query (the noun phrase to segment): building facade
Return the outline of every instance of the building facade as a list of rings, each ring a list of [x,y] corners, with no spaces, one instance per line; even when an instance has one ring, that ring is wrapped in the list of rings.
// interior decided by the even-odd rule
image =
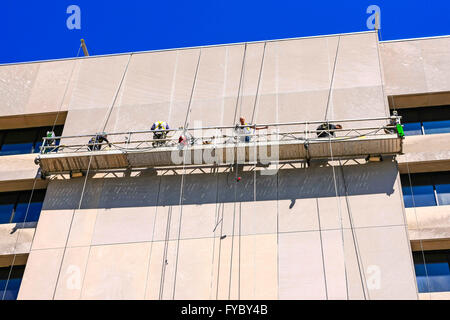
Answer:
[[[450,295],[450,145],[450,37],[380,42],[375,31],[349,34],[136,53],[6,65],[0,66],[0,209],[0,280],[3,299],[417,299],[448,299]],[[300,122],[339,121],[347,132],[383,127],[394,111],[401,116],[406,137],[402,141],[402,154],[385,155],[376,161],[368,161],[363,151],[352,157],[333,156],[333,145],[323,142],[324,152],[330,148],[331,157],[307,161],[274,161],[267,167],[250,163],[218,166],[145,166],[137,169],[119,165],[104,171],[91,155],[88,168],[81,175],[53,172],[45,176],[35,161],[47,131],[66,138],[59,141],[61,150],[70,145],[85,145],[90,136],[106,131],[112,144],[121,142],[129,132],[148,131],[155,120],[167,121],[171,128],[207,128],[202,134],[213,133],[212,126],[234,127],[241,115],[251,124],[295,124],[286,131],[308,131]],[[60,150],[61,163],[71,163]],[[364,133],[360,141],[371,140]]]

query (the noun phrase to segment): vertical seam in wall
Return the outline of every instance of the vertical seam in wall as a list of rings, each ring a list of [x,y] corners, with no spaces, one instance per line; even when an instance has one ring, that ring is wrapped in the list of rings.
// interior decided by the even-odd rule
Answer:
[[[322,264],[324,279],[324,286],[325,290],[326,300],[329,300],[328,293],[327,282],[326,269],[325,256],[323,246],[322,232],[321,225],[320,217],[319,202],[317,197],[316,199],[316,210],[317,210],[319,233],[320,245],[322,260]]]
[[[80,290],[79,299],[82,299],[82,295],[84,287],[85,279],[87,272],[88,268],[88,264],[91,256],[91,250],[93,246],[93,239],[94,237],[97,224],[97,220],[99,212],[98,211],[98,204],[96,209],[94,225],[92,231],[90,242],[89,246],[87,259],[85,265],[85,269],[83,274],[83,278],[81,280],[81,286]],[[101,197],[105,183],[103,179],[102,180],[102,184],[101,188],[102,192],[101,192],[99,197]],[[67,240],[70,240],[70,236],[69,239]]]
[[[102,131],[104,131],[105,130],[112,112],[114,108],[115,103],[116,105],[117,98],[122,87],[122,85],[125,81],[126,76],[127,74],[128,68],[130,64],[131,60],[133,54],[130,54],[129,58],[126,65],[125,64],[125,69],[123,75],[120,80],[118,86],[118,88],[115,95],[114,95],[112,103],[110,108],[107,110],[105,118],[106,118],[103,127]]]
[[[176,90],[176,81],[178,69],[179,59],[179,53],[177,50],[176,54],[175,63],[172,80],[171,95],[170,94],[169,110],[168,119],[166,119],[170,122],[171,121],[173,105],[174,103],[174,98]]]
[[[385,108],[385,114],[386,116],[390,116],[390,110],[388,102],[388,98],[385,91],[385,80],[381,58],[380,49],[380,44],[377,33],[373,33],[376,38],[375,40],[377,51],[379,68],[381,85],[382,93],[383,97],[383,101]]]
[[[154,240],[154,236],[157,222],[158,212],[160,193],[162,181],[162,174],[159,178],[159,183],[157,196],[155,210],[155,214],[152,231],[152,238],[150,244],[150,249],[148,262],[147,267],[147,273],[145,285],[144,294],[144,298],[145,300],[147,295],[146,295],[148,283],[149,281],[150,271],[151,259],[153,250]]]
[[[413,281],[416,289],[416,296],[418,300],[419,298],[418,286],[417,281],[415,275],[414,261],[412,252],[411,241],[409,236],[407,219],[406,214],[406,210],[404,206],[404,204],[402,200],[403,198],[403,194],[402,187],[400,179],[400,172],[398,167],[398,163],[396,160],[395,162],[397,170],[397,185],[399,192],[399,199],[402,210],[404,227],[405,235],[406,235],[407,245],[409,249],[410,264],[413,277]]]

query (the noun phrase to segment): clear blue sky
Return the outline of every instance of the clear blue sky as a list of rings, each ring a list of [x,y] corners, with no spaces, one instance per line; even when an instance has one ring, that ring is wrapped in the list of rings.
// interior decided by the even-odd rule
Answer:
[[[314,1],[300,0],[290,1],[216,0],[188,1],[110,0],[39,0],[1,0],[0,9],[0,26],[1,30],[0,63],[5,63],[63,58],[76,56],[81,38],[85,38],[91,55],[96,55],[169,48],[250,41],[363,31],[367,30],[366,21],[369,16],[366,12],[368,5],[378,5],[381,9],[382,39],[386,40],[445,35],[450,34],[450,0],[368,0]],[[68,5],[78,5],[81,10],[81,30],[69,30],[66,25],[66,21],[69,16],[66,12]]]

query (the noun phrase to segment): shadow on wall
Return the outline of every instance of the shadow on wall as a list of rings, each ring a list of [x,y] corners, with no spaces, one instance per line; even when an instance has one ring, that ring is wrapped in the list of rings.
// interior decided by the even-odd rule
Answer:
[[[336,166],[334,175],[332,167],[316,167],[293,169],[280,169],[276,175],[262,175],[256,172],[256,184],[254,172],[243,172],[238,174],[242,179],[238,182],[235,178],[235,173],[203,174],[188,174],[184,176],[182,199],[180,198],[182,175],[143,175],[136,177],[93,179],[88,179],[82,198],[81,193],[84,182],[84,178],[68,180],[56,180],[49,183],[43,209],[48,210],[109,208],[163,206],[197,204],[258,201],[277,200],[291,200],[291,208],[295,205],[295,199],[335,197],[336,193],[334,179],[335,175],[339,196],[344,196],[345,192],[343,180],[344,175],[347,189],[349,195],[383,194],[391,195],[394,191],[394,184],[399,174],[395,162],[383,161],[385,162],[356,165],[348,165],[343,168]]]

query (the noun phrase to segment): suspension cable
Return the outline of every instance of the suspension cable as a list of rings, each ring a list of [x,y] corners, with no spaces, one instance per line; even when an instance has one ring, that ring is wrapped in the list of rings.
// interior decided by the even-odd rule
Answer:
[[[146,280],[144,294],[146,293],[150,274],[150,271],[151,259],[153,251],[154,239],[155,231],[157,222],[158,214],[158,207],[160,198],[160,194],[162,181],[162,174],[159,178],[158,190],[156,199],[155,216],[153,225],[152,230],[152,235],[150,249],[148,266],[148,270]]]
[[[178,236],[176,250],[175,273],[174,278],[172,299],[175,299],[176,286],[178,266],[179,248],[180,241],[181,235],[181,227],[183,211],[184,182],[186,173],[186,153],[191,150],[186,150],[183,154],[183,172],[181,178],[180,193],[180,197],[179,201],[180,205],[180,213],[178,229]],[[198,72],[201,58],[202,49],[200,47],[196,70],[194,77],[192,88],[187,111],[184,129],[185,131],[189,125],[188,120],[190,120],[191,106],[196,85],[197,81]]]
[[[18,242],[20,235],[20,230],[18,230],[18,232],[15,243],[13,251],[13,258],[10,269],[9,270],[7,280],[4,288],[4,292],[2,298],[2,300],[4,300],[7,292],[8,286],[13,269],[14,268],[17,255],[16,250]],[[33,182],[33,184],[31,194],[28,202],[26,211],[22,225],[22,227],[25,227],[25,225],[29,210],[34,192],[37,179],[37,173],[36,175]],[[16,225],[19,224],[18,222]],[[34,239],[34,234],[33,237]]]
[[[405,152],[405,160],[406,164],[409,183],[410,188],[413,202],[414,213],[417,226],[419,230],[419,234],[421,234],[421,228],[419,224],[416,210],[415,199],[413,190],[412,185],[412,181],[408,161],[407,155]],[[428,291],[430,287],[428,272],[426,263],[422,238],[420,236],[419,240],[425,273],[427,281]],[[396,107],[394,94],[391,97],[393,111],[396,113],[397,112]],[[378,54],[380,73],[382,76],[381,57],[380,59],[379,47],[378,50]],[[382,34],[381,29],[376,29],[379,37],[379,42],[382,41]],[[382,78],[382,82],[383,94],[385,95],[383,79]],[[408,233],[408,227],[406,226],[407,235]]]
[[[236,105],[234,114],[233,123],[236,123],[237,112],[239,101],[241,105],[242,103],[242,99],[243,98],[239,99],[241,91],[241,86],[243,91],[243,82],[244,76],[245,64],[247,48],[247,43],[245,43],[244,48],[243,58],[241,68],[240,78],[239,82],[237,99],[236,101]]]
[[[257,89],[255,99],[253,110],[251,123],[253,123],[258,100],[260,85],[261,80],[262,76],[263,69],[265,57],[266,49],[267,42],[265,40],[264,44],[262,56],[261,60],[261,64],[259,73],[258,80]]]
[[[57,114],[52,127],[52,132],[54,131],[58,118],[68,90],[69,85],[71,81],[72,76],[76,65],[76,60],[75,60],[69,77],[65,88]],[[77,58],[78,58],[82,45],[80,44],[76,57]]]
[[[335,191],[335,196],[338,206],[338,212],[340,224],[341,238],[343,256],[344,266],[345,279],[346,289],[346,299],[349,300],[348,283],[347,268],[345,256],[345,246],[343,224],[340,199],[339,198],[336,176],[334,165],[331,164]],[[331,98],[333,88],[336,65],[336,60],[337,60],[340,43],[340,37],[339,35],[338,40],[334,65],[331,78],[329,91],[326,108],[325,116],[325,120],[327,119],[327,115]],[[330,150],[331,162],[334,162],[331,139],[331,134],[328,134],[329,148]]]
[[[93,153],[91,152],[85,177],[78,206],[78,209],[74,209],[74,211],[72,215],[70,224],[68,234],[65,241],[65,245],[63,251],[63,253],[57,277],[55,284],[55,288],[53,294],[53,299],[55,299],[57,289],[60,276],[61,275],[62,267],[67,249],[68,242],[69,240],[76,211],[81,209],[82,203],[87,182],[90,173],[92,160],[93,158]],[[115,103],[116,99],[121,88],[123,83],[124,78],[127,73],[130,61],[133,53],[131,53],[123,73],[123,75],[117,89],[112,103],[102,122],[105,121],[105,126],[104,124],[103,131],[106,126],[110,115]],[[92,245],[92,241],[89,247],[88,256],[89,257]],[[98,131],[95,136],[95,141],[97,141],[99,134]],[[84,275],[87,271],[87,265],[88,261],[87,260],[85,269]],[[83,286],[80,291],[80,297],[82,292]],[[83,278],[83,284],[84,282],[84,276]],[[102,127],[100,125],[99,129]]]
[[[349,200],[348,190],[345,177],[344,171],[344,167],[339,158],[339,164],[343,181],[347,211],[348,211],[350,227],[352,235],[355,252],[357,260],[358,267],[360,279],[363,291],[363,295],[365,300],[370,299],[369,290],[367,290],[367,298],[366,295],[365,284],[367,283],[366,280],[364,270],[365,270],[360,251],[357,238],[353,225],[353,219],[350,205]],[[361,272],[361,268],[363,269]]]
[[[338,36],[338,41],[336,50],[335,57],[330,84],[330,88],[327,99],[327,103],[325,113],[325,119],[323,120],[327,120],[328,116],[328,112],[332,94],[332,90],[334,82],[334,77],[337,65],[337,62],[340,45],[341,36]]]
[[[19,230],[14,246],[13,254],[13,258],[6,282],[2,299],[3,300],[5,299],[8,286],[12,273],[15,263],[17,255],[16,250],[18,242],[20,235],[20,230]],[[70,75],[66,84],[63,96],[52,127],[52,131],[54,131],[55,126],[65,98],[68,88],[70,82],[75,68],[76,63],[74,62]],[[37,180],[40,173],[40,168],[39,168],[34,178],[31,192],[29,200],[27,206],[24,218],[22,225],[24,228],[27,219],[29,210],[34,193]],[[77,53],[76,58],[78,58],[80,52],[81,44]],[[32,244],[35,236],[35,232],[34,231],[31,243]],[[30,249],[31,251],[31,246]]]

